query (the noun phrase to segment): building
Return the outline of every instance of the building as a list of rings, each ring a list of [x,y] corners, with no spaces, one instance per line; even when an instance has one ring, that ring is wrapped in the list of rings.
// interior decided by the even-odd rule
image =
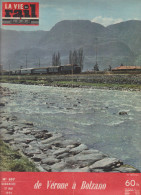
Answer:
[[[118,67],[112,69],[112,72],[117,73],[132,73],[130,74],[135,73],[140,74],[141,72],[141,66],[126,66],[122,65]]]

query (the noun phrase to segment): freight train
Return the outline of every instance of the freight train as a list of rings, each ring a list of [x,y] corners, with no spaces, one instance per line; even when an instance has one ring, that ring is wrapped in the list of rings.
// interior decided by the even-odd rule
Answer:
[[[68,64],[66,65],[56,66],[52,66],[44,68],[45,67],[41,68],[42,67],[36,68],[27,68],[15,70],[10,71],[6,71],[5,74],[14,75],[24,75],[39,74],[77,74],[81,73],[81,67],[77,65],[74,65]]]

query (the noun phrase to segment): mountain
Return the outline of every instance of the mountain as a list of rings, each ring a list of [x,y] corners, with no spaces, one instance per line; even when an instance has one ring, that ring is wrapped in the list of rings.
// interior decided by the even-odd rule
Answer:
[[[117,38],[125,43],[133,50],[135,54],[140,54],[141,52],[141,32],[140,34],[141,30],[141,21],[131,20],[129,21],[123,22],[121,23],[108,26],[107,29],[111,30]]]
[[[100,69],[106,69],[110,64],[113,68],[121,64],[121,63],[131,65],[135,64],[140,66],[141,52],[141,21],[137,21],[135,20],[123,22],[105,27],[97,23],[91,22],[88,20],[66,20],[59,22],[49,31],[17,31],[5,30],[1,29],[1,46],[2,50],[1,53],[2,57],[1,61],[7,69],[10,63],[13,69],[18,68],[21,66],[25,66],[26,57],[27,55],[28,67],[34,67],[38,66],[39,58],[42,66],[47,66],[51,65],[52,54],[59,51],[61,54],[61,58],[62,64],[68,63],[69,51],[76,49],[83,48],[85,56],[84,66],[84,70],[92,69],[96,61],[96,49],[97,51],[97,58]]]
[[[108,36],[108,30],[103,26],[99,24],[93,23],[87,20],[74,20],[76,21],[70,20],[65,20],[67,21],[62,21],[56,24],[45,37],[44,36],[40,43],[40,44],[46,47],[48,47],[48,45],[51,47],[57,46],[62,49],[65,50],[66,48],[70,49],[71,48],[73,49],[79,47],[89,44],[95,43],[95,39],[99,36],[99,37]]]

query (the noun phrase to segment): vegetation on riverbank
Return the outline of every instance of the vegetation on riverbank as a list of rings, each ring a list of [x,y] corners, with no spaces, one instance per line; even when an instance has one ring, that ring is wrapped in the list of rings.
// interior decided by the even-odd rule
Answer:
[[[21,84],[40,85],[50,86],[67,87],[85,87],[90,88],[88,87],[103,89],[103,88],[119,90],[141,90],[141,85],[139,84],[128,84],[124,83],[122,84],[114,83],[110,83],[92,82],[84,82],[72,80],[59,81],[51,79],[46,79],[46,77],[41,75],[40,76],[28,75],[24,75],[20,76],[1,76],[0,80],[4,83],[6,82],[10,83]]]
[[[141,85],[129,84],[116,84],[100,83],[94,83],[80,82],[64,81],[59,81],[57,82],[53,82],[53,84],[57,86],[76,87],[86,87],[101,88],[116,89],[128,89],[137,90],[135,89],[141,90]]]
[[[0,171],[4,171],[27,172],[38,172],[39,170],[35,167],[34,163],[33,163],[30,161],[28,159],[18,152],[11,149],[9,145],[5,143],[0,139],[0,163],[1,161],[0,166]]]

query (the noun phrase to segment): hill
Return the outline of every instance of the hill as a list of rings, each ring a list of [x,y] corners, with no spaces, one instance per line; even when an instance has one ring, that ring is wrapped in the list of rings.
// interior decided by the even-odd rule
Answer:
[[[97,48],[97,58],[100,69],[106,69],[110,64],[113,68],[121,64],[121,63],[131,65],[140,65],[141,41],[141,21],[137,21],[135,20],[123,22],[105,27],[97,23],[91,22],[88,20],[65,20],[58,23],[49,31],[17,31],[5,30],[1,29],[1,33],[2,63],[7,69],[10,63],[13,69],[18,68],[21,66],[25,67],[26,54],[27,55],[28,67],[34,67],[38,66],[38,62],[40,57],[40,62],[42,66],[51,65],[52,54],[59,51],[61,54],[61,58],[62,64],[68,63],[69,50],[72,50],[82,48],[84,49],[85,58],[84,65],[84,70],[92,69],[96,61],[96,46]]]

